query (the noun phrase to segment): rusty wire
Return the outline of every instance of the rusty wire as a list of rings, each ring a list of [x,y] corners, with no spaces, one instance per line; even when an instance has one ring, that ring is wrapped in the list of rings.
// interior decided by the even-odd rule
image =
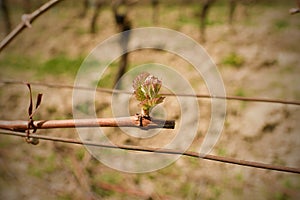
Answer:
[[[295,105],[299,106],[300,105],[300,101],[292,100],[283,100],[279,99],[263,98],[252,97],[230,96],[221,96],[206,94],[183,94],[165,93],[161,93],[161,95],[166,96],[190,97],[212,99],[219,99],[234,100],[243,101],[254,102],[275,103],[290,105]],[[61,84],[53,84],[45,83],[33,82],[29,82],[29,84],[43,87],[54,88],[76,89],[80,90],[93,91],[108,93],[112,94],[113,93],[118,93],[131,95],[134,93],[133,92],[115,89],[101,88],[96,88],[81,86],[76,86]],[[0,80],[1,85],[2,84],[27,84],[27,82],[11,80]]]
[[[206,155],[202,155],[199,153],[191,151],[181,151],[172,149],[156,148],[138,146],[126,145],[115,145],[98,143],[87,141],[80,141],[75,139],[55,137],[43,135],[31,134],[30,137],[35,138],[42,140],[46,140],[56,142],[60,142],[74,144],[92,146],[102,148],[119,149],[142,152],[149,152],[163,154],[182,155],[195,158],[208,160],[225,163],[256,168],[263,169],[285,172],[300,174],[300,168],[296,168],[283,166],[274,165],[262,163],[250,161],[231,158],[221,156],[211,155],[210,154]],[[16,132],[14,131],[0,130],[0,134],[14,136],[22,137],[26,137],[26,133]]]

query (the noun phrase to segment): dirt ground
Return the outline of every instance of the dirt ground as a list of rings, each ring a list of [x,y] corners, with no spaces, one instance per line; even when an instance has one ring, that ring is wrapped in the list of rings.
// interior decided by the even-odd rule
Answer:
[[[277,199],[300,199],[300,176],[296,174],[259,169],[184,157],[164,168],[153,172],[136,174],[121,172],[108,167],[97,160],[82,146],[45,141],[36,146],[26,144],[22,138],[0,135],[0,199]],[[272,5],[268,4],[251,4],[251,6],[238,6],[234,24],[228,25],[225,5],[217,4],[211,11],[206,32],[206,42],[201,44],[216,64],[223,79],[227,95],[233,95],[249,97],[260,97],[300,101],[300,56],[300,15],[291,15],[287,12],[295,4],[286,2]],[[83,60],[95,46],[117,32],[110,9],[106,6],[101,10],[96,34],[88,34],[88,26],[92,11],[84,18],[79,18],[80,6],[64,2],[47,12],[33,23],[33,28],[24,30],[0,55],[1,80],[12,80],[64,84],[73,85],[76,72]],[[210,154],[265,163],[300,168],[299,107],[290,105],[233,101],[227,101],[225,124],[220,139]],[[162,4],[158,26],[179,31],[198,41],[200,37],[197,10],[196,5]],[[159,63],[171,66],[186,77],[197,93],[207,93],[207,87],[186,61],[169,53],[146,50],[129,54],[130,69],[148,62]],[[39,92],[44,94],[42,105],[35,117],[39,119],[61,119],[72,118],[72,90],[33,86],[34,96]],[[26,85],[0,85],[0,120],[26,120],[29,97]],[[134,145],[159,146],[173,139],[172,130],[168,136],[158,135],[148,140],[130,138],[117,129],[107,129],[108,136],[117,143]],[[207,131],[211,113],[209,100],[199,99],[199,108],[201,113],[198,131],[190,150],[197,150]],[[134,27],[154,26],[151,20],[151,7],[144,5],[135,5],[130,13]],[[98,117],[111,117],[111,95],[99,92],[96,104]],[[39,134],[61,137],[79,138],[74,129],[38,130]],[[167,98],[163,108],[173,113],[167,117],[178,120],[181,115],[180,110],[173,108],[179,105],[171,98]],[[117,69],[113,64],[104,78],[107,82],[104,87],[110,87]],[[19,6],[13,13],[13,23],[17,24],[23,9]],[[70,62],[74,63],[74,69],[62,68]],[[52,66],[62,66],[59,70]]]

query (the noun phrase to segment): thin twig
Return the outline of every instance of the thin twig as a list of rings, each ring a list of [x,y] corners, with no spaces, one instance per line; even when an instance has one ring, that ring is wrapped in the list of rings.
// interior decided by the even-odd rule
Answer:
[[[63,0],[50,0],[50,1],[42,5],[41,7],[30,14],[26,14],[22,15],[22,19],[21,23],[18,24],[16,28],[9,33],[0,43],[0,52],[19,34],[23,31],[26,27],[31,28],[31,23],[42,14],[55,5],[61,1]]]
[[[181,94],[165,93],[161,93],[162,96],[169,96],[188,97],[203,98],[214,99],[218,99],[235,100],[253,102],[275,103],[294,105],[300,105],[300,101],[292,100],[284,100],[278,99],[262,98],[252,97],[230,96],[221,96],[205,94]],[[57,88],[76,89],[81,90],[92,91],[103,92],[112,94],[113,93],[118,93],[131,95],[134,93],[133,92],[121,90],[104,88],[96,88],[80,86],[76,86],[60,84],[51,84],[45,83],[31,82],[28,84],[39,86],[51,88]],[[27,83],[21,81],[7,80],[0,80],[1,85],[2,84],[25,84]]]
[[[175,120],[169,120],[149,119],[144,117],[140,117],[139,115],[129,117],[111,118],[82,119],[78,119],[58,120],[43,120],[33,121],[33,127],[29,127],[31,129],[44,129],[61,128],[94,127],[138,127],[144,129],[163,128],[170,129],[174,129],[175,125]],[[28,125],[28,121],[15,120],[13,121],[0,120],[0,128],[9,130],[18,131],[22,132],[28,130]]]
[[[191,151],[187,151],[183,152],[178,150],[168,149],[155,148],[147,147],[136,146],[126,145],[114,145],[97,143],[93,142],[83,141],[67,138],[63,138],[47,136],[43,135],[31,134],[30,137],[35,138],[57,142],[61,142],[66,143],[83,145],[114,149],[120,149],[136,151],[143,152],[150,152],[164,154],[183,155],[200,159],[204,159],[231,164],[250,167],[270,170],[300,174],[300,168],[295,168],[291,167],[281,166],[274,165],[262,163],[250,161],[231,158],[213,155],[204,155],[204,156],[199,153]],[[12,131],[0,130],[0,134],[15,136],[24,137],[27,135],[24,133],[16,132]]]

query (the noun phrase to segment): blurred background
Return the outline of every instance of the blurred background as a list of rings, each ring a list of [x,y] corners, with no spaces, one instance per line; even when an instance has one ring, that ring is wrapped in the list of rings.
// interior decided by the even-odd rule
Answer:
[[[293,100],[300,100],[300,56],[300,14],[290,15],[289,10],[297,7],[296,1],[246,0],[234,1],[218,0],[214,1],[198,0],[155,0],[126,1],[92,0],[70,1],[65,0],[49,10],[32,23],[32,28],[27,28],[0,53],[0,111],[0,120],[27,120],[29,99],[28,89],[25,85],[3,84],[4,80],[10,80],[73,85],[77,71],[84,59],[95,46],[116,33],[135,28],[157,26],[171,29],[184,33],[202,45],[217,65],[224,82],[227,95],[246,97],[260,97]],[[0,199],[7,199],[249,199],[274,199],[279,200],[300,198],[300,176],[295,174],[258,169],[192,158],[182,157],[169,166],[154,172],[135,174],[121,172],[107,167],[91,156],[84,147],[75,145],[46,141],[42,141],[36,146],[27,144],[22,138],[0,135]],[[233,101],[227,101],[227,109],[225,125],[220,139],[210,154],[278,165],[300,168],[299,106]],[[99,87],[113,88],[116,82],[125,72],[145,63],[160,63],[174,68],[187,78],[195,91],[200,94],[208,92],[204,81],[193,70],[190,64],[176,55],[162,51],[144,50],[134,52],[122,57],[111,64],[98,84]],[[59,88],[48,88],[32,85],[33,94],[44,93],[44,100],[34,119],[72,119],[72,90]],[[28,0],[1,0],[0,35],[2,39],[21,21],[21,16],[25,13],[30,13],[48,1]],[[173,139],[172,133],[154,137],[149,140],[139,140],[123,134],[118,128],[110,128],[106,133],[115,143],[156,147]],[[211,115],[210,110],[210,99],[198,99],[201,115],[199,129],[190,150],[197,151],[207,131]],[[111,94],[97,93],[96,111],[99,117],[111,117]],[[55,130],[38,130],[39,134],[61,137],[79,138],[75,129],[57,129]],[[168,97],[163,107],[171,113],[168,118],[176,120],[180,119],[180,113],[174,98]]]

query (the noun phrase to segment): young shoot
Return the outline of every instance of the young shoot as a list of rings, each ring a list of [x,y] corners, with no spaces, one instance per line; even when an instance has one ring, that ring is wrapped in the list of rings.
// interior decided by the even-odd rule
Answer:
[[[146,72],[139,74],[134,80],[133,83],[134,93],[137,100],[140,101],[141,111],[141,115],[145,117],[149,117],[150,112],[152,108],[161,103],[162,103],[165,97],[163,97],[159,94],[158,94],[160,89],[162,85],[162,82],[156,77]]]

